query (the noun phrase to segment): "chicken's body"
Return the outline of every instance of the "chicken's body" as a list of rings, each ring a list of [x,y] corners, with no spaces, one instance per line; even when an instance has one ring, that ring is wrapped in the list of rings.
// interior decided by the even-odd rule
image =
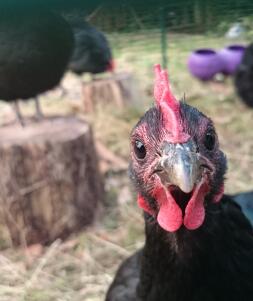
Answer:
[[[178,234],[169,234],[158,226],[150,224],[150,220],[146,224],[146,240],[144,248],[125,261],[119,269],[108,293],[106,301],[186,301],[251,301],[253,294],[253,236],[252,227],[239,208],[230,197],[224,196],[218,205],[213,205],[207,215],[205,223],[198,231],[186,232],[183,228]],[[145,215],[145,220],[151,218]],[[216,217],[215,222],[212,216]]]
[[[150,109],[137,124],[131,135],[131,148],[130,177],[138,193],[138,204],[144,210],[145,228],[146,238],[144,248],[125,261],[118,271],[106,297],[106,301],[235,301],[239,300],[246,301],[252,300],[253,294],[253,231],[251,224],[233,198],[223,194],[226,168],[226,158],[220,149],[217,135],[212,121],[196,109],[182,102],[177,102],[168,87],[168,80],[166,72],[160,70],[158,65],[156,69],[157,79],[155,89],[156,107]]]

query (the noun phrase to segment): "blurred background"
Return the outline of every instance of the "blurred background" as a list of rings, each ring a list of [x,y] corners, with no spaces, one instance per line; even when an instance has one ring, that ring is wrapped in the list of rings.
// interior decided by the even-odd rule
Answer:
[[[55,2],[49,3],[47,8],[62,16],[71,25],[74,16],[78,16],[78,20],[84,20],[105,34],[113,61],[113,68],[106,68],[98,72],[82,72],[78,74],[66,69],[60,85],[39,95],[41,108],[46,118],[57,116],[70,116],[89,124],[92,129],[93,140],[98,156],[99,172],[102,176],[103,188],[94,205],[94,218],[81,226],[82,231],[71,231],[66,235],[56,235],[40,242],[36,237],[27,242],[25,229],[21,227],[16,235],[24,238],[17,241],[13,237],[5,210],[6,196],[1,187],[0,258],[0,300],[5,301],[63,301],[74,300],[96,301],[103,300],[106,291],[120,262],[143,244],[143,222],[141,210],[137,207],[135,194],[130,185],[127,171],[129,152],[129,136],[132,128],[143,114],[153,104],[153,65],[159,63],[168,68],[173,91],[179,99],[185,97],[186,102],[196,107],[214,121],[222,147],[228,159],[229,168],[227,173],[226,192],[231,193],[253,189],[253,110],[238,96],[235,84],[235,71],[225,72],[222,63],[216,63],[220,69],[204,78],[195,73],[189,62],[191,55],[204,53],[194,51],[205,48],[217,53],[230,45],[248,46],[253,40],[253,1],[197,0],[187,0],[169,1],[155,0],[157,1],[97,1]],[[0,121],[2,126],[0,137],[11,135],[11,139],[0,138],[0,152],[11,144],[23,148],[13,140],[18,140],[23,131],[28,131],[32,127],[37,129],[32,137],[41,135],[40,121],[33,124],[34,100],[19,103],[23,116],[29,120],[23,128],[18,122],[9,102],[0,102]],[[27,1],[20,5],[31,11],[40,10],[41,4]],[[204,67],[192,67],[205,71],[209,68],[205,60]],[[42,125],[44,138],[49,128]],[[201,60],[196,59],[193,63],[198,65]],[[10,2],[10,7],[18,4]],[[38,227],[44,227],[42,221]],[[5,173],[9,172],[5,165]]]

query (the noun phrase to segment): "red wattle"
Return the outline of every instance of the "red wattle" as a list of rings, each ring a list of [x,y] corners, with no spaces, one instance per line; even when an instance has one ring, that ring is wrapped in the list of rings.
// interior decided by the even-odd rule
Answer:
[[[182,213],[181,209],[180,208],[168,191],[160,190],[156,195],[156,199],[159,200],[160,209],[157,218],[157,220],[160,226],[165,230],[170,232],[174,232],[178,230],[181,226],[183,222]]]
[[[195,190],[190,200],[187,205],[185,210],[184,223],[185,227],[190,230],[194,230],[200,227],[203,223],[205,218],[204,199],[205,196],[207,191],[208,191],[208,187],[206,183],[204,183],[201,181],[195,189]]]
[[[154,215],[153,211],[142,196],[139,193],[137,199],[138,206],[146,212],[150,214],[150,215]]]

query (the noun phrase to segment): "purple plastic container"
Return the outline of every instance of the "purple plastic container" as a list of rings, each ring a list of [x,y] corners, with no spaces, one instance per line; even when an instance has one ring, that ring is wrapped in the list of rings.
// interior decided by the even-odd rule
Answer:
[[[199,79],[204,81],[212,79],[216,73],[221,72],[221,65],[222,63],[219,55],[212,49],[204,48],[202,49],[198,49],[191,53],[188,60],[188,68],[191,74]]]
[[[241,61],[245,50],[245,46],[241,45],[231,45],[221,50],[218,54],[221,59],[223,63],[222,73],[227,74],[225,75],[230,75],[234,74],[237,68]]]

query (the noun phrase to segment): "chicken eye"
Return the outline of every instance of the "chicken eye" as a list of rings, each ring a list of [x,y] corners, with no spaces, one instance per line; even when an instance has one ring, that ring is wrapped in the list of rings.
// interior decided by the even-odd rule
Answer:
[[[216,139],[214,131],[208,131],[205,136],[204,143],[204,144],[206,148],[207,149],[211,151],[212,150],[213,150],[215,145]]]
[[[138,159],[144,159],[146,155],[146,149],[144,145],[141,141],[137,140],[135,141],[134,150],[136,155]]]

